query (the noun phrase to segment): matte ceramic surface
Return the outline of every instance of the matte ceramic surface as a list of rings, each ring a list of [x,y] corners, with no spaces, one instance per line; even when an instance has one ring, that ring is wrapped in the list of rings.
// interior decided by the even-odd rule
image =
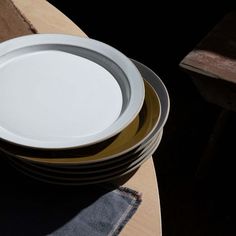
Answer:
[[[149,68],[137,61],[133,60],[134,63],[139,70],[143,78],[151,84],[151,85],[155,90],[159,97],[160,101],[161,110],[160,119],[158,123],[152,130],[145,134],[142,138],[136,145],[134,144],[133,148],[137,147],[135,146],[145,144],[145,142],[147,142],[157,133],[163,128],[165,124],[169,114],[170,104],[168,92],[164,84],[158,76]],[[47,160],[42,162],[47,163]],[[54,165],[57,162],[53,162]],[[150,108],[148,108],[149,112]]]
[[[157,94],[154,90],[149,84],[145,82],[145,87],[146,91],[145,94],[145,98],[143,106],[138,116],[127,128],[123,130],[113,142],[108,146],[99,152],[93,155],[89,155],[70,158],[65,155],[65,157],[55,158],[51,156],[47,157],[46,153],[43,157],[38,157],[18,155],[10,150],[5,150],[21,158],[31,161],[41,163],[64,165],[69,165],[95,163],[104,161],[114,159],[133,151],[137,148],[139,148],[139,145],[142,144],[143,139],[149,135],[155,128],[158,124],[161,112],[160,102]],[[1,148],[4,149],[4,147]]]
[[[34,34],[13,39],[0,44],[0,138],[21,145],[38,148],[56,149],[86,146],[106,139],[115,135],[130,124],[142,107],[144,96],[144,87],[142,78],[138,70],[127,57],[115,49],[103,43],[90,39],[81,38],[76,36],[62,35]]]

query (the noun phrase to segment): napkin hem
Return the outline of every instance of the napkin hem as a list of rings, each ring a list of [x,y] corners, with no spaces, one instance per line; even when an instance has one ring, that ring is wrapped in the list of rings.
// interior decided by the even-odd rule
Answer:
[[[115,236],[119,235],[119,234],[132,217],[137,210],[140,205],[142,201],[142,194],[132,189],[125,187],[119,187],[116,191],[117,194],[121,194],[121,195],[125,194],[126,195],[132,199],[130,203],[129,203],[130,205],[126,210],[121,216],[116,225],[108,235],[109,236]]]

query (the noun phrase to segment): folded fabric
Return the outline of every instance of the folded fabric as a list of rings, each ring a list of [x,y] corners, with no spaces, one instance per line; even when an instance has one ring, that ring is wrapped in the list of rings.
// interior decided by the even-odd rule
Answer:
[[[141,195],[137,192],[128,188],[120,187],[119,188],[106,193],[99,198],[80,212],[73,218],[67,223],[60,228],[48,235],[53,236],[111,236],[118,235],[125,225],[133,215],[137,209],[141,202]]]

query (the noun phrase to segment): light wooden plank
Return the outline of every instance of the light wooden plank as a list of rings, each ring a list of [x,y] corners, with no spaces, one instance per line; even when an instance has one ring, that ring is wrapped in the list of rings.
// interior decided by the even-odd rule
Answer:
[[[12,1],[16,7],[21,13],[29,24],[39,33],[53,33],[51,32],[65,34],[78,35],[82,37],[86,37],[86,34],[75,24],[67,17],[60,11],[45,0],[33,0],[35,1],[29,0],[12,0]]]

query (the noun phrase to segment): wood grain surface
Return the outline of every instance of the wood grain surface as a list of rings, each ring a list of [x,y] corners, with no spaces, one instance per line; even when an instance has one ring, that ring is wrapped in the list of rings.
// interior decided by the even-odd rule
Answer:
[[[236,83],[236,30],[235,26],[236,22],[236,12],[231,12],[225,16],[206,36],[182,61],[180,64],[180,66],[190,71],[194,71],[194,72],[214,78],[219,79],[225,80],[231,82]]]

